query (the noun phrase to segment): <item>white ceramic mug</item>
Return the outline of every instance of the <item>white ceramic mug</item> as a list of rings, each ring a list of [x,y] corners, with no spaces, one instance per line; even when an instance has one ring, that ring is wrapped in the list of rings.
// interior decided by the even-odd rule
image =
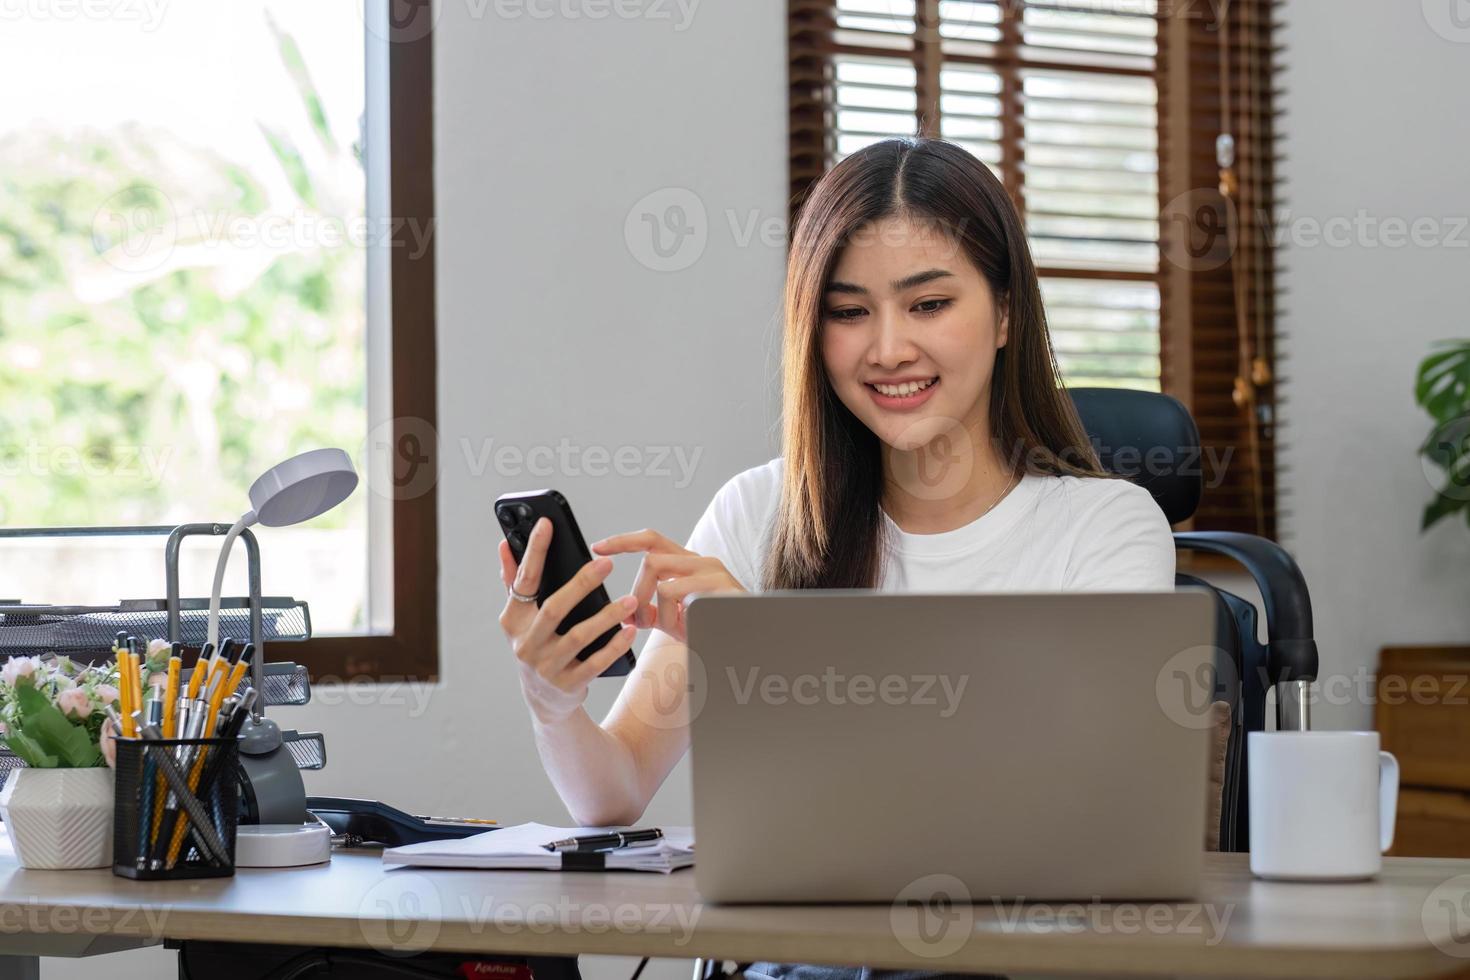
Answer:
[[[1381,871],[1381,857],[1393,841],[1399,778],[1398,762],[1391,753],[1381,752],[1378,732],[1253,732],[1248,734],[1250,862],[1254,875],[1274,879],[1323,881],[1365,879]]]

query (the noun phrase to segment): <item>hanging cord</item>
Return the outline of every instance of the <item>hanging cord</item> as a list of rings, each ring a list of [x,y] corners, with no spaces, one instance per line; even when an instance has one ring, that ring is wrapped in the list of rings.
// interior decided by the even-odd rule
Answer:
[[[1224,216],[1229,250],[1237,335],[1237,371],[1231,398],[1245,417],[1252,496],[1252,514],[1257,534],[1265,534],[1264,493],[1256,386],[1269,381],[1269,371],[1263,357],[1256,356],[1253,347],[1252,311],[1261,323],[1261,306],[1252,307],[1252,299],[1263,303],[1264,293],[1259,287],[1253,297],[1247,275],[1256,268],[1254,237],[1242,234],[1249,208],[1254,202],[1254,193],[1242,195],[1236,165],[1238,156],[1235,130],[1231,36],[1229,18],[1231,3],[1222,5],[1217,26],[1221,99],[1221,132],[1216,142],[1220,195],[1234,205],[1235,220],[1231,221],[1231,207],[1226,207]],[[1247,34],[1244,48],[1247,60],[1246,97],[1247,109],[1255,111],[1254,40]],[[1247,118],[1240,134],[1248,145],[1254,134],[1253,119]],[[1247,186],[1254,192],[1257,168],[1249,168]]]
[[[1252,320],[1245,324],[1251,397],[1248,435],[1253,463],[1252,485],[1256,530],[1257,535],[1265,534],[1266,514],[1264,495],[1264,461],[1261,436],[1262,410],[1261,389],[1271,382],[1269,369],[1264,355],[1267,293],[1265,275],[1269,247],[1256,225],[1251,223],[1250,245],[1249,284],[1253,289]],[[1261,50],[1258,18],[1261,8],[1257,0],[1244,0],[1243,20],[1247,29],[1243,48],[1246,61],[1245,85],[1248,97],[1242,110],[1246,123],[1245,139],[1256,155],[1248,158],[1247,203],[1251,211],[1242,210],[1242,214],[1258,214],[1265,199],[1263,170],[1266,161],[1260,151],[1265,145],[1264,136],[1266,121],[1262,112],[1259,64]]]

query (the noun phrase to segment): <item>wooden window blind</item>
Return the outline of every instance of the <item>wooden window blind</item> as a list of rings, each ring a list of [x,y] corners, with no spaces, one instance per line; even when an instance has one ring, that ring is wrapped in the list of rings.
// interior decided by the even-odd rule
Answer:
[[[1279,518],[1276,484],[1276,300],[1275,255],[1267,233],[1278,206],[1275,172],[1277,79],[1274,14],[1278,0],[1229,0],[1218,12],[1160,18],[1161,128],[1161,315],[1163,389],[1188,405],[1200,429],[1203,446],[1218,462],[1205,464],[1206,489],[1194,524],[1201,529],[1234,530],[1276,538]],[[1233,165],[1222,175],[1217,144],[1223,133],[1233,138]]]
[[[1269,248],[1251,246],[1260,228],[1220,224],[1224,219],[1271,209],[1271,78],[1269,0],[1162,8],[1149,0],[789,0],[790,170],[792,212],[825,169],[863,146],[889,136],[942,136],[967,148],[1000,175],[1024,217],[1040,275],[1058,361],[1068,385],[1112,385],[1167,391],[1191,406],[1207,444],[1206,495],[1194,526],[1274,534],[1273,444],[1269,425],[1272,291]],[[1214,150],[1224,111],[1235,121],[1240,198],[1233,207],[1218,195]],[[1260,384],[1237,393],[1236,372],[1242,362]],[[1219,95],[1227,84],[1235,97],[1224,107]],[[1222,51],[1226,51],[1233,73],[1221,74]],[[1255,277],[1242,292],[1239,272]],[[1214,21],[1216,5],[1231,23]]]

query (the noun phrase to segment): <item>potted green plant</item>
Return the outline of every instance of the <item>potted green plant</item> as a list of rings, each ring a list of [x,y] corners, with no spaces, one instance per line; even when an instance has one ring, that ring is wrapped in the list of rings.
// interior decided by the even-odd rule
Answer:
[[[1435,426],[1419,450],[1426,474],[1437,494],[1425,507],[1422,519],[1422,531],[1446,518],[1461,514],[1470,522],[1470,340],[1443,341],[1419,364],[1415,393],[1417,403],[1434,419]]]
[[[102,748],[106,708],[118,700],[116,664],[85,668],[65,658],[13,657],[0,666],[0,720],[4,726],[4,742],[26,765],[11,771],[0,794],[0,812],[22,867],[46,869],[104,867],[112,863],[113,770],[106,765]]]

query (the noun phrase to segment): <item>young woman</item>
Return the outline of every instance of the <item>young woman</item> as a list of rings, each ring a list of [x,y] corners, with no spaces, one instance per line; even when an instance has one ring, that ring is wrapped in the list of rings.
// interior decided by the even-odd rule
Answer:
[[[968,152],[943,141],[903,139],[880,142],[845,159],[814,186],[791,243],[785,304],[783,457],[735,476],[718,492],[684,547],[653,529],[618,535],[592,545],[599,556],[538,610],[533,602],[551,529],[543,523],[534,530],[520,568],[501,544],[502,579],[510,594],[500,620],[517,657],[542,760],[574,820],[583,825],[634,824],[689,743],[681,702],[685,651],[683,602],[697,592],[806,588],[873,588],[892,591],[1172,590],[1175,552],[1165,517],[1146,490],[1103,474],[1058,376],[1031,255],[1016,210],[998,179]],[[634,590],[562,638],[553,626],[611,571],[610,555],[643,553]],[[613,710],[600,725],[582,709],[589,681],[630,647],[638,628],[656,628]],[[618,637],[583,664],[574,656],[588,641],[622,621]]]

